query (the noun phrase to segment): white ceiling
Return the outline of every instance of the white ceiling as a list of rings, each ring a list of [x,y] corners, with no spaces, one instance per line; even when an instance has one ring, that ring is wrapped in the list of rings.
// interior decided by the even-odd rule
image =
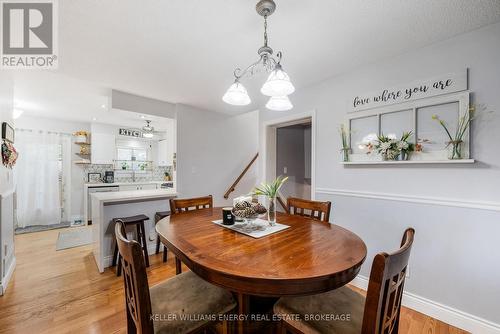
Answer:
[[[215,111],[238,113],[257,109],[266,102],[259,90],[265,78],[251,78],[243,81],[254,103],[246,107],[226,106],[220,98],[233,80],[232,73],[235,67],[245,67],[257,59],[257,50],[262,44],[262,18],[256,14],[254,7],[257,0],[151,0],[147,1],[125,0],[76,0],[59,2],[59,68],[56,76],[45,73],[27,72],[16,77],[16,97],[35,101],[43,97],[43,92],[52,90],[45,78],[62,82],[57,84],[59,91],[46,101],[54,104],[54,109],[62,109],[57,104],[79,105],[74,110],[91,114],[95,108],[99,108],[111,88],[175,103],[183,103]],[[309,0],[276,0],[277,10],[269,19],[270,46],[276,51],[282,50],[284,54],[282,64],[298,89],[377,60],[410,51],[492,23],[500,21],[500,0],[494,0]],[[72,78],[83,80],[85,88],[82,95],[78,84],[64,84]]]
[[[27,71],[19,71],[15,76],[15,97],[14,108],[24,111],[21,117],[26,116],[50,118],[81,122],[91,122],[112,124],[130,127],[140,128],[146,125],[145,119],[151,120],[154,128],[163,132],[173,120],[165,118],[116,109],[110,109],[110,90],[89,82],[46,71],[37,72]]]

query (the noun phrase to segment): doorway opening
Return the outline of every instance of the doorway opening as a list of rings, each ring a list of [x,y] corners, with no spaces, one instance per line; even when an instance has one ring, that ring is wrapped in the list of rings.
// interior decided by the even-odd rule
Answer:
[[[311,123],[309,119],[308,123],[303,123],[278,127],[276,133],[276,175],[282,175],[288,177],[288,181],[282,186],[281,193],[284,198],[295,197],[306,199],[311,199]]]
[[[296,197],[310,200],[314,200],[315,194],[315,188],[314,184],[315,176],[315,130],[314,111],[306,113],[297,115],[292,115],[288,117],[267,122],[265,122],[261,133],[263,133],[263,156],[261,168],[263,181],[269,181],[281,175],[288,177],[288,180],[283,186],[280,191],[280,196],[284,204],[288,197]]]

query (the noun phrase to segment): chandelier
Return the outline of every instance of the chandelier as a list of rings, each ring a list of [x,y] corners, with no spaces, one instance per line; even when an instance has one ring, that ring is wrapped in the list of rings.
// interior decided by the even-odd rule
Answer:
[[[235,78],[234,82],[225,93],[223,97],[223,101],[231,105],[242,106],[250,104],[251,100],[245,88],[240,82],[243,77],[250,77],[258,73],[270,73],[266,81],[261,89],[261,94],[271,97],[265,107],[271,110],[282,111],[290,110],[294,107],[287,96],[293,93],[295,89],[291,82],[289,77],[281,66],[282,52],[278,52],[274,58],[272,48],[268,46],[267,25],[267,19],[276,10],[276,5],[273,0],[262,0],[257,3],[256,8],[257,13],[264,18],[264,45],[258,51],[260,59],[243,70],[236,68],[233,73]]]

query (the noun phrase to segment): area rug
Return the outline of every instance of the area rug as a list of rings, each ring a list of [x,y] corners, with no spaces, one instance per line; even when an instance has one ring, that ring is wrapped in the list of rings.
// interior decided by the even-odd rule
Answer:
[[[70,222],[64,222],[60,223],[47,225],[37,225],[29,226],[22,228],[17,228],[15,229],[15,233],[16,235],[20,234],[31,233],[50,230],[61,228],[71,227],[70,226]]]
[[[89,227],[84,227],[82,228],[77,228],[64,231],[60,232],[59,233],[56,245],[56,250],[61,250],[80,246],[87,245],[92,243],[92,229]]]

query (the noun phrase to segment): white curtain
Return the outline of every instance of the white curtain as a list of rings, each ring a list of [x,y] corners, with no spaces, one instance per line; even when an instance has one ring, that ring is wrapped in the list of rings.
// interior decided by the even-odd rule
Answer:
[[[62,217],[62,221],[71,221],[71,193],[72,189],[71,184],[71,175],[72,161],[71,157],[72,151],[72,141],[70,135],[61,135],[61,142],[62,164],[62,193],[63,201],[62,206],[63,212]]]
[[[45,225],[61,223],[61,192],[59,179],[59,175],[61,168],[60,153],[61,155],[61,136],[57,134],[37,131],[25,131],[21,130],[16,132],[16,144],[19,154],[18,162],[14,170],[17,196],[17,219],[18,227],[24,227],[34,225]]]

